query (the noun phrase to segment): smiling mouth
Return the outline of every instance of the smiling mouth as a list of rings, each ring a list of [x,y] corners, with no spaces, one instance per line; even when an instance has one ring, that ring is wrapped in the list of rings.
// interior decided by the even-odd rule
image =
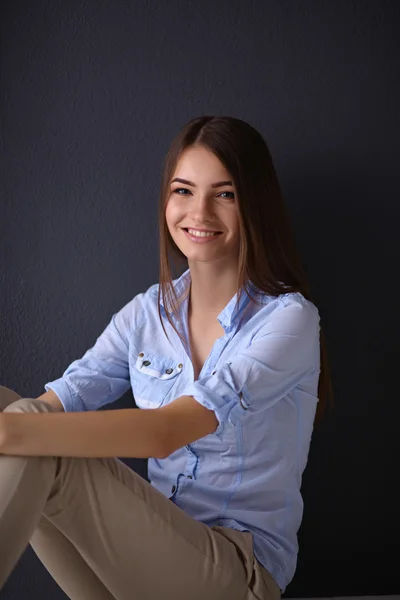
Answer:
[[[215,231],[201,231],[193,230],[190,228],[182,228],[185,233],[191,237],[194,238],[202,239],[207,238],[214,238],[220,235],[223,232]]]

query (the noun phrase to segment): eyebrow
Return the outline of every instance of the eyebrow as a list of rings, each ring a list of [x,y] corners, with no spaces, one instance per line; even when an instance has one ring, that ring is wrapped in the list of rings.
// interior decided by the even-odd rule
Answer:
[[[180,178],[175,178],[171,181],[171,185],[174,181],[182,183],[192,186],[192,187],[196,187],[196,184],[188,180],[187,180]],[[221,187],[223,186],[228,185],[232,186],[232,181],[222,181],[214,183],[210,186],[213,188]]]

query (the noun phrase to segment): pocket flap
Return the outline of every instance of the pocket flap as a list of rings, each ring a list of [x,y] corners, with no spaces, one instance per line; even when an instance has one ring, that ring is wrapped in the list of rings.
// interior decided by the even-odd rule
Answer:
[[[145,352],[140,352],[136,360],[135,366],[138,371],[142,374],[162,380],[170,380],[176,377],[182,370],[183,364],[172,358],[152,353],[147,351]]]

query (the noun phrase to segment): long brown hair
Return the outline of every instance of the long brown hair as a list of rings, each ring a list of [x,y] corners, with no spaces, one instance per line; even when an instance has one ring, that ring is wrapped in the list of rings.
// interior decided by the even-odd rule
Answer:
[[[170,313],[177,310],[181,300],[177,296],[172,282],[184,265],[187,269],[187,259],[174,242],[169,232],[165,216],[165,211],[170,192],[170,183],[180,156],[189,147],[201,145],[215,154],[231,175],[237,191],[240,233],[240,243],[237,303],[244,288],[254,303],[261,304],[252,293],[250,281],[266,294],[276,296],[291,292],[299,292],[307,299],[312,301],[310,289],[300,258],[290,220],[269,149],[262,135],[247,123],[237,118],[226,116],[202,116],[190,120],[175,137],[165,158],[159,205],[159,271],[158,312],[164,332],[167,337],[160,308],[160,301],[162,296],[167,319],[182,340],[182,335],[177,330],[170,317]],[[318,391],[317,421],[321,417],[333,397],[332,385],[329,370],[325,337],[321,326],[320,331],[320,354],[321,362]],[[175,272],[171,274],[171,263]]]

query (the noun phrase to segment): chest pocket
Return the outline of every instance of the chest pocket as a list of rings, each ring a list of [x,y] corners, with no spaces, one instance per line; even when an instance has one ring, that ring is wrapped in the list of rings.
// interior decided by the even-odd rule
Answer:
[[[177,381],[184,365],[176,359],[166,356],[145,351],[138,354],[132,365],[131,372],[131,385],[136,405],[141,408],[156,408],[160,406],[169,392]]]

